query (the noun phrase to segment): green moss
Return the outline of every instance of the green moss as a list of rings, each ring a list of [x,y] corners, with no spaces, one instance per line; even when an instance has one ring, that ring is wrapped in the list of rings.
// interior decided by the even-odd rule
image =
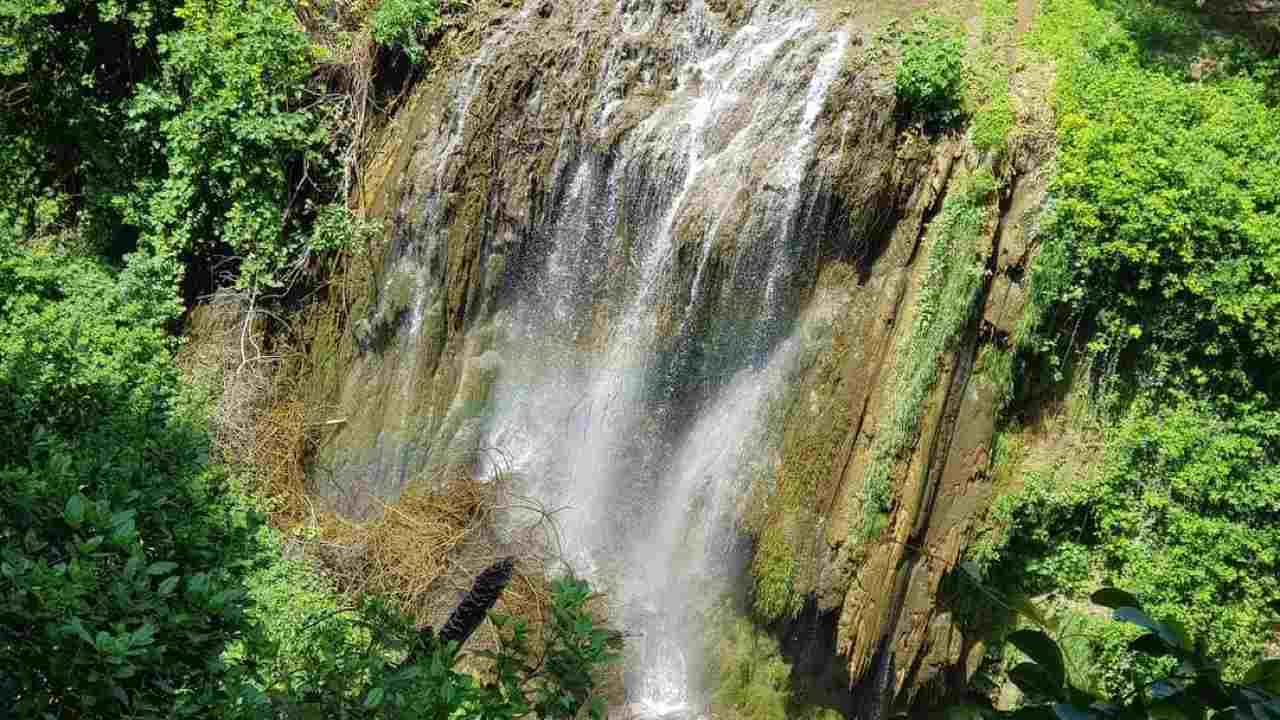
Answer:
[[[777,640],[738,612],[732,605],[726,602],[714,607],[703,626],[707,629],[705,638],[707,665],[700,678],[711,698],[711,715],[715,717],[736,718],[743,720],[785,720],[792,718],[815,720],[835,720],[841,716],[833,710],[809,703],[796,689],[791,666],[783,657]]]
[[[834,476],[838,450],[851,425],[851,414],[841,372],[849,347],[847,334],[819,325],[812,329],[811,345],[826,345],[829,332],[830,346],[825,352],[816,352],[812,365],[793,402],[782,411],[776,408],[770,420],[781,436],[780,461],[777,467],[764,469],[770,476],[757,492],[767,491],[768,505],[763,509],[752,568],[754,583],[754,610],[764,618],[773,619],[797,613],[816,580],[816,569],[813,564],[818,554],[811,544],[817,541],[811,529],[817,524],[820,499],[828,496],[827,487]]]
[[[989,387],[999,393],[996,409],[997,414],[1002,412],[1011,400],[1014,384],[1014,352],[988,344],[981,348],[973,370],[975,376],[980,379]]]
[[[795,586],[796,563],[793,544],[788,537],[788,526],[794,523],[794,516],[783,515],[768,525],[758,540],[753,558],[752,573],[754,580],[754,610],[763,617],[772,619],[794,614],[800,609]]]
[[[413,300],[416,283],[412,274],[404,272],[395,272],[389,281],[384,294],[384,314],[389,317],[395,317],[410,309]]]

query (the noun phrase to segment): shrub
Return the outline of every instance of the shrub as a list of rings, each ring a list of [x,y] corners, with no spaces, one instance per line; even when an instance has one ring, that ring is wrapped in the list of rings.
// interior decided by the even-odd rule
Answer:
[[[961,709],[961,715],[994,718],[1097,718],[1104,720],[1123,718],[1262,718],[1280,716],[1280,659],[1274,658],[1255,663],[1239,682],[1224,681],[1220,668],[1204,655],[1203,647],[1177,622],[1158,622],[1146,613],[1136,596],[1114,588],[1105,588],[1093,594],[1092,602],[1112,610],[1112,616],[1128,631],[1130,651],[1160,667],[1157,680],[1112,692],[1099,692],[1079,686],[1063,648],[1044,631],[1029,628],[1016,630],[1006,640],[1028,659],[1011,670],[1010,678],[1026,697],[1019,709],[998,711],[989,705]]]
[[[1187,83],[1185,63],[1174,72],[1135,39],[1156,32],[1143,24],[1169,24],[1171,15],[1136,4],[1122,19],[1077,0],[1058,0],[1049,4],[1035,42],[1058,57],[1059,171],[1053,184],[1054,212],[1044,227],[1044,245],[1033,282],[1034,314],[1045,320],[1070,316],[1096,326],[1089,349],[1117,361],[1124,374],[1145,384],[1243,398],[1277,389],[1280,354],[1280,245],[1277,241],[1276,207],[1280,205],[1280,171],[1272,160],[1280,150],[1280,117],[1266,104],[1266,88],[1245,72],[1202,83]],[[1197,30],[1186,16],[1176,16],[1181,36]],[[1139,29],[1127,33],[1121,21]]]
[[[1158,407],[1143,399],[1133,405],[1108,438],[1108,449],[1093,476],[1084,481],[1064,481],[1051,474],[1033,474],[1018,492],[999,501],[997,513],[1006,534],[986,562],[997,584],[1016,595],[1036,595],[1055,590],[1078,595],[1100,574],[1139,593],[1155,617],[1179,622],[1211,644],[1213,658],[1235,677],[1244,671],[1263,645],[1269,617],[1280,602],[1280,532],[1273,519],[1280,504],[1280,443],[1280,420],[1275,413],[1244,408],[1227,415],[1202,402],[1187,401],[1172,407]]]
[[[905,34],[902,40],[901,57],[896,71],[895,88],[901,111],[907,116],[933,127],[948,126],[960,117],[963,92],[964,46],[961,38],[939,23],[928,22],[919,25]]]
[[[56,221],[61,224],[84,223],[99,251],[116,256],[132,242],[131,234],[120,227],[121,213],[115,203],[134,191],[136,179],[161,170],[163,162],[150,134],[129,126],[126,114],[135,81],[158,67],[157,37],[181,24],[174,13],[178,0],[60,0],[56,2],[20,2],[0,4],[0,97],[6,98],[0,117],[0,164],[9,192],[0,194],[0,217],[5,219],[5,231],[31,232],[39,228],[36,205],[29,198],[57,199]]]
[[[285,220],[292,200],[312,187],[290,172],[305,167],[309,181],[323,181],[329,168],[323,121],[303,106],[305,85],[311,69],[309,40],[288,5],[274,0],[191,0],[176,11],[184,21],[182,29],[160,37],[161,73],[140,85],[129,113],[133,126],[155,130],[165,158],[166,172],[146,178],[130,203],[126,220],[142,228],[147,242],[161,254],[226,252],[240,259],[238,284],[245,288],[274,282],[279,271],[300,255],[300,248]]]
[[[371,21],[371,29],[374,40],[385,47],[402,50],[415,64],[422,60],[426,51],[423,40],[439,21],[440,8],[437,0],[382,0],[374,11]]]
[[[0,420],[7,430],[0,442],[0,693],[13,717],[268,718],[328,715],[348,718],[449,717],[515,718],[533,711],[543,718],[568,718],[585,708],[600,716],[597,672],[616,657],[620,637],[598,625],[587,610],[590,586],[569,577],[552,584],[550,619],[539,647],[530,645],[523,621],[497,619],[505,641],[489,658],[497,682],[485,684],[457,668],[459,649],[418,631],[409,617],[373,596],[340,610],[337,598],[297,562],[283,563],[279,546],[218,465],[211,465],[206,403],[180,389],[164,324],[169,315],[169,294],[132,291],[154,271],[168,278],[164,263],[155,269],[143,257],[130,264],[137,275],[117,275],[88,259],[0,245]]]
[[[239,581],[249,551],[253,517],[233,511],[216,470],[207,465],[207,438],[177,404],[177,379],[170,360],[170,343],[153,311],[136,307],[112,274],[89,261],[52,254],[28,253],[0,257],[0,419],[7,430],[0,444],[0,669],[0,688],[19,718],[60,709],[76,716],[113,716],[127,710],[141,717],[180,714],[204,692],[216,688],[224,670],[218,659],[228,643],[246,631]]]

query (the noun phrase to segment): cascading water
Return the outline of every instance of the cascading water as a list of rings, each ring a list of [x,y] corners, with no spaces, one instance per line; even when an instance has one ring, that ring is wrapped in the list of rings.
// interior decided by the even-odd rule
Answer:
[[[613,36],[596,62],[585,132],[562,130],[543,202],[521,222],[521,269],[507,272],[501,301],[490,316],[472,325],[463,379],[483,377],[489,385],[483,402],[470,404],[462,391],[427,437],[413,438],[408,423],[383,425],[375,446],[352,470],[375,478],[405,478],[460,447],[498,448],[503,462],[482,464],[480,472],[512,472],[529,495],[566,510],[558,516],[567,561],[607,589],[636,645],[628,692],[640,714],[655,717],[694,714],[703,700],[690,693],[698,666],[698,604],[742,575],[739,520],[750,490],[747,465],[762,461],[764,414],[785,398],[814,343],[848,299],[835,292],[811,296],[823,210],[815,138],[829,91],[840,74],[850,40],[843,32],[823,30],[813,9],[757,7],[733,23],[696,0],[677,17],[666,15],[668,3],[623,0],[615,10],[560,8],[584,16],[574,23],[613,23]],[[457,176],[460,152],[475,136],[470,124],[503,48],[535,33],[549,6],[532,0],[479,50],[452,86],[453,97],[423,144],[442,148],[420,171],[416,206],[402,209],[414,227],[387,272],[413,278],[412,303],[397,340],[399,353],[413,353],[447,289],[441,259],[458,219],[447,184]],[[633,57],[637,44],[662,32],[671,81],[641,119],[602,143],[627,113],[626,85],[647,72]],[[527,93],[528,114],[538,116],[555,90],[549,83]],[[412,394],[413,365],[402,365],[399,393]],[[490,231],[489,246],[503,243],[502,229]],[[575,63],[588,63],[586,49],[576,51]]]

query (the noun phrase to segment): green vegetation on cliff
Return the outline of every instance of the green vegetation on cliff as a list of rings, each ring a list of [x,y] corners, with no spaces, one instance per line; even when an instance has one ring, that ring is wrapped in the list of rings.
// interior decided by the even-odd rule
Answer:
[[[1271,620],[1280,615],[1280,472],[1280,405],[1277,366],[1280,290],[1280,119],[1271,82],[1278,62],[1189,2],[1053,0],[1044,2],[1029,43],[1056,63],[1057,170],[1037,261],[1031,270],[1031,306],[1018,334],[1020,391],[1001,442],[1015,449],[1029,441],[1039,446],[1004,454],[997,472],[1008,493],[995,504],[991,533],[971,552],[989,582],[1014,595],[1045,597],[1075,636],[1085,683],[1114,697],[1130,692],[1156,669],[1127,648],[1133,631],[1090,617],[1081,600],[1104,582],[1131,589],[1155,619],[1176,621],[1207,642],[1212,657],[1237,679],[1274,639]],[[1058,430],[1067,440],[1049,443],[1018,423],[1043,423],[1043,414],[1069,389],[1068,405],[1089,404]]]
[[[892,403],[876,434],[858,502],[849,505],[861,509],[861,517],[850,523],[853,547],[870,540],[883,530],[892,497],[892,475],[918,438],[927,401],[938,380],[943,357],[971,319],[983,275],[979,245],[989,219],[994,182],[989,173],[978,173],[959,191],[948,197],[940,214],[931,225],[925,242],[930,243],[925,274],[914,307],[910,330],[894,359]]]
[[[162,314],[128,284],[136,279],[38,242],[0,246],[0,417],[7,431],[0,445],[0,689],[14,717],[311,717],[316,707],[332,717],[448,717],[457,710],[476,717],[511,718],[536,710],[540,717],[573,717],[584,704],[600,710],[595,688],[600,668],[615,657],[615,636],[601,629],[587,611],[590,588],[574,579],[553,584],[553,611],[539,644],[532,643],[523,621],[494,619],[504,640],[487,657],[497,684],[484,684],[457,668],[458,647],[433,647],[414,662],[405,659],[423,637],[407,617],[366,596],[352,606],[300,561],[282,561],[280,541],[225,467],[212,460],[207,387],[180,383]]]

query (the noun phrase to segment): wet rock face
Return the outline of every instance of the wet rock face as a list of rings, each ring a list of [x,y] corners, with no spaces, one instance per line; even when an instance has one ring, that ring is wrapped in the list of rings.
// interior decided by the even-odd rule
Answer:
[[[848,533],[847,489],[861,481],[870,436],[887,401],[885,380],[922,277],[919,244],[953,176],[974,163],[961,144],[898,133],[891,86],[875,65],[856,61],[869,27],[827,27],[804,5],[763,0],[628,0],[547,4],[532,0],[518,8],[478,10],[484,40],[423,90],[399,120],[365,203],[391,221],[390,243],[373,308],[357,324],[364,342],[339,399],[348,420],[318,460],[316,490],[341,511],[361,516],[414,483],[455,472],[514,474],[532,497],[560,508],[565,556],[610,589],[622,621],[642,636],[633,698],[652,716],[688,712],[690,668],[698,668],[697,606],[746,574],[743,531],[758,532],[751,519],[789,515],[784,535],[798,562],[791,583],[822,620],[822,637],[804,671],[855,685],[869,677],[890,696],[902,695],[957,657],[931,599],[986,498],[979,452],[989,444],[995,392],[970,379],[978,321],[947,363],[914,454],[900,468],[900,497],[884,539],[854,560],[842,548]],[[808,491],[801,510],[774,504],[801,476]],[[796,472],[815,457],[823,458],[821,477]],[[1017,316],[1004,307],[986,314],[997,325]],[[986,253],[1006,242],[994,223]],[[788,453],[790,438],[804,437],[804,452]],[[894,674],[872,660],[893,655]],[[820,419],[825,433],[802,432]]]
[[[819,30],[813,13],[802,8],[629,0],[618,3],[565,3],[548,15],[533,3],[489,23],[485,43],[414,107],[375,202],[393,219],[393,243],[371,325],[397,324],[397,339],[382,353],[367,353],[349,383],[353,436],[338,440],[352,458],[338,474],[389,496],[448,438],[410,440],[397,424],[409,415],[439,415],[464,373],[468,330],[541,336],[585,353],[606,352],[617,335],[627,336],[627,361],[658,377],[651,392],[703,401],[714,385],[745,365],[758,365],[791,327],[824,257],[873,243],[849,214],[885,215],[895,198],[875,190],[854,209],[833,185],[867,170],[876,189],[893,180],[894,143],[886,91],[845,70],[854,34]],[[864,95],[846,110],[829,102],[837,87]],[[691,403],[675,397],[669,412],[688,416]],[[412,300],[402,302],[405,285],[413,287]],[[642,344],[647,358],[631,357]]]

